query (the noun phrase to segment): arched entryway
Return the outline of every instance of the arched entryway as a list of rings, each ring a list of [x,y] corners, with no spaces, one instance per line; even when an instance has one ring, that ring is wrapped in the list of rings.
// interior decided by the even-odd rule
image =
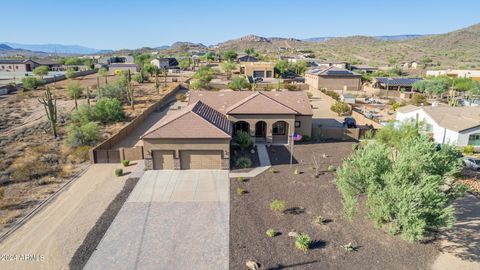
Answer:
[[[255,124],[255,137],[258,139],[266,139],[266,131],[267,126],[266,122],[262,121],[260,121]]]
[[[233,133],[234,135],[238,133],[239,132],[245,132],[249,134],[250,134],[250,126],[248,122],[242,121],[237,121],[239,122],[235,122],[233,126]]]
[[[272,144],[287,144],[288,142],[289,129],[289,125],[287,122],[283,121],[278,121],[272,124]]]

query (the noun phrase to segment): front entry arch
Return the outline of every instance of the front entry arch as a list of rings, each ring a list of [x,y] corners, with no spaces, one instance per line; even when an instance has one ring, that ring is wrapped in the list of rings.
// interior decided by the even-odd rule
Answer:
[[[248,122],[242,121],[237,121],[239,122],[235,122],[233,126],[233,133],[234,135],[240,132],[245,132],[249,134],[250,134],[250,124]]]
[[[266,138],[266,131],[267,126],[266,122],[262,121],[260,121],[255,124],[255,137],[260,138]]]
[[[287,122],[283,121],[278,121],[272,124],[272,144],[288,144],[289,130],[289,125]]]

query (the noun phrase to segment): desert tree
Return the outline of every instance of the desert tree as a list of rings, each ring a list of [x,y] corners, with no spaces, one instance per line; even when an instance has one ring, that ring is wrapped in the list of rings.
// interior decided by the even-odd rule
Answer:
[[[228,83],[228,87],[233,90],[250,89],[251,87],[250,83],[242,76],[237,76],[233,78],[231,82]]]
[[[235,61],[238,55],[234,50],[228,50],[224,52],[222,56],[225,61]]]
[[[54,138],[57,138],[57,131],[56,127],[57,121],[57,109],[56,100],[53,95],[49,87],[46,87],[45,93],[43,97],[37,100],[39,100],[39,101],[44,107],[46,114],[47,117],[51,125]]]
[[[108,71],[107,69],[102,67],[102,69],[101,67],[98,71],[98,75],[105,78],[105,85],[109,84],[108,83]]]
[[[79,82],[73,82],[68,85],[67,86],[66,91],[70,98],[73,99],[74,99],[75,105],[75,109],[78,110],[78,101],[77,103],[78,98],[82,95],[84,89],[83,88]]]
[[[132,78],[130,70],[127,70],[129,71],[125,74],[126,78],[126,83],[125,88],[127,96],[127,100],[128,100],[131,106],[132,111],[134,111],[134,88],[132,85]]]
[[[232,72],[237,69],[237,64],[235,62],[229,61],[227,61],[223,63],[221,67],[223,71],[227,73],[227,79],[230,79],[232,75]]]
[[[43,79],[43,77],[47,75],[49,70],[47,66],[40,66],[36,67],[33,71],[33,74],[37,76],[38,76]]]

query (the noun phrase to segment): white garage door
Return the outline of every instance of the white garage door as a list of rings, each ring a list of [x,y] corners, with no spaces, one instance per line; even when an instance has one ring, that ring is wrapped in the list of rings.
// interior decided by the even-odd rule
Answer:
[[[181,169],[221,169],[221,151],[211,150],[185,150],[180,152],[181,165]]]

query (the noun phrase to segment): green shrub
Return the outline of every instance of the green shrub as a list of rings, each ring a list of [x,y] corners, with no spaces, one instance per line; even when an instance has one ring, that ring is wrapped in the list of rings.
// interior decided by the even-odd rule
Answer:
[[[246,190],[240,187],[239,186],[236,190],[236,191],[238,195],[242,195],[246,193]]]
[[[122,160],[122,162],[121,162],[124,167],[128,167],[130,163],[130,161],[128,160]]]
[[[97,120],[105,123],[110,122],[117,122],[123,120],[125,116],[121,102],[117,99],[113,98],[100,98],[96,103],[94,107],[95,117]]]
[[[91,121],[96,121],[95,111],[94,110],[94,106],[85,105],[81,105],[78,109],[70,114],[70,117],[73,122],[78,123],[87,123]]]
[[[474,152],[474,146],[472,145],[468,145],[462,148],[462,153],[469,155],[472,155]]]
[[[124,96],[124,91],[122,87],[118,84],[108,84],[103,86],[102,86],[97,89],[97,98],[115,98],[119,100],[122,100]]]
[[[269,205],[271,210],[277,213],[283,212],[285,209],[285,203],[284,201],[275,199]]]
[[[271,173],[278,173],[278,169],[277,171],[274,167],[272,167],[268,170],[270,174]]]
[[[251,85],[250,84],[244,77],[240,76],[236,76],[228,83],[228,87],[233,90],[250,89]]]
[[[266,232],[266,235],[269,237],[275,237],[277,233],[276,232],[276,231],[272,229],[268,229]]]
[[[335,168],[333,165],[329,165],[327,168],[327,171],[332,172],[336,169]]]
[[[16,182],[21,182],[34,180],[39,179],[52,173],[55,172],[55,167],[50,164],[38,161],[39,160],[29,160],[24,162],[15,162],[14,169],[12,174],[11,179]]]
[[[119,177],[123,176],[123,169],[119,168],[117,169],[115,169],[115,174],[118,178]]]
[[[325,221],[324,217],[319,215],[320,216],[316,216],[314,219],[314,223],[320,225],[324,224],[325,222]]]
[[[89,146],[78,146],[80,147],[76,147],[73,151],[68,157],[68,161],[74,162],[78,162],[79,163],[85,161],[89,159],[89,150],[92,148]]]
[[[252,165],[252,161],[247,157],[241,157],[236,160],[235,164],[237,168],[250,168]]]
[[[306,135],[302,135],[302,137],[301,141],[304,142],[309,142],[311,140],[310,136]]]
[[[334,91],[330,90],[329,90],[325,91],[325,93],[326,95],[332,97],[334,100],[339,101],[340,101],[340,95]]]
[[[32,90],[36,89],[41,86],[45,85],[45,81],[41,79],[34,77],[23,77],[22,80],[23,88],[28,90]]]
[[[89,122],[81,125],[73,124],[69,125],[67,132],[66,144],[71,147],[76,147],[80,146],[93,145],[98,141],[99,137],[99,128],[96,122]]]
[[[245,182],[246,180],[247,179],[241,176],[239,176],[238,178],[237,176],[237,181],[240,182]]]
[[[304,252],[308,252],[306,251],[308,250],[310,245],[311,239],[309,235],[305,233],[299,233],[296,238],[295,243],[296,248]]]
[[[182,93],[180,93],[176,95],[176,100],[179,101],[185,102],[187,98],[187,95]]]
[[[301,174],[301,171],[297,169],[295,169],[294,172],[295,175],[297,175]]]
[[[343,102],[337,101],[335,103],[331,105],[330,110],[336,113],[337,113],[338,116],[342,116],[347,114],[350,110],[349,105]]]
[[[234,137],[234,142],[238,144],[240,147],[244,149],[248,147],[252,144],[252,141],[249,133],[248,132],[240,131],[241,132],[237,132]]]
[[[350,243],[349,243],[345,245],[340,246],[345,250],[345,251],[350,252],[354,251],[354,248],[352,244]]]

